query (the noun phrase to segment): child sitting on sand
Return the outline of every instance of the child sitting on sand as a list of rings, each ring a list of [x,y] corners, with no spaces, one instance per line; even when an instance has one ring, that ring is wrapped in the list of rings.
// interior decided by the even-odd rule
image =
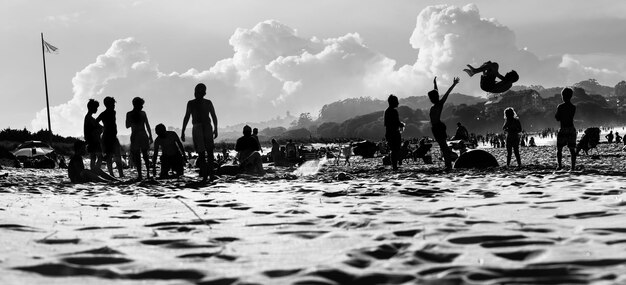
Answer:
[[[492,93],[500,93],[504,92],[508,90],[512,87],[513,83],[519,81],[519,76],[515,70],[510,71],[506,75],[502,76],[498,71],[499,67],[498,63],[489,61],[483,63],[479,68],[475,68],[468,64],[468,69],[463,69],[471,78],[474,74],[482,72],[481,80],[480,85],[482,90]],[[496,79],[500,79],[500,81],[496,83]]]
[[[68,167],[68,175],[71,182],[77,184],[77,183],[100,182],[117,182],[118,180],[103,171],[85,169],[83,161],[83,157],[86,153],[85,146],[85,142],[79,140],[74,143],[74,154],[71,158]]]
[[[507,164],[509,168],[511,159],[512,151],[514,151],[517,163],[519,168],[521,165],[521,160],[519,152],[520,138],[520,132],[522,131],[522,127],[517,115],[512,107],[505,108],[504,115],[505,122],[503,126],[503,129],[506,133]]]

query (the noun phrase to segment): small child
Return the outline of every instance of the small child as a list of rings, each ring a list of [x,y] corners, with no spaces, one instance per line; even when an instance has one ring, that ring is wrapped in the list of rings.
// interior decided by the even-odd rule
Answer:
[[[504,112],[504,116],[505,122],[503,126],[503,129],[506,133],[507,164],[509,168],[511,159],[512,151],[514,151],[518,166],[521,167],[521,160],[519,152],[520,138],[520,132],[522,131],[522,127],[517,115],[512,107],[507,107]]]
[[[482,90],[492,93],[501,93],[505,92],[511,88],[514,82],[516,82],[519,80],[519,76],[515,70],[512,70],[503,76],[498,72],[499,67],[498,63],[489,61],[483,63],[479,68],[475,68],[468,64],[467,67],[469,68],[463,70],[471,77],[475,74],[482,72],[481,80],[480,85]],[[496,83],[496,79],[500,79],[500,81]]]
[[[93,182],[117,182],[118,180],[103,171],[85,169],[83,161],[83,157],[86,153],[85,146],[85,142],[79,140],[74,143],[74,155],[70,159],[68,167],[68,175],[71,182],[75,184]]]
[[[152,162],[153,168],[153,176],[156,176],[157,157],[160,148],[162,149],[160,178],[169,178],[169,171],[172,170],[176,173],[176,178],[184,174],[184,165],[187,160],[185,156],[184,148],[177,134],[173,131],[167,131],[165,126],[162,124],[158,124],[155,128],[155,130],[157,137],[154,142],[154,149]]]

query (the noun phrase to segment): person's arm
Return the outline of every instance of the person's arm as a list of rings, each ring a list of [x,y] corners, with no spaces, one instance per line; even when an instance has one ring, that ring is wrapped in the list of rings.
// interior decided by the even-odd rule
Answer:
[[[100,115],[97,116],[96,121],[98,123],[99,123],[103,120],[103,116],[104,112],[101,112]]]
[[[504,132],[508,131],[508,122],[509,121],[505,120],[505,123],[504,123],[502,128]]]
[[[175,142],[181,153],[183,157],[184,161],[186,161],[188,160],[185,152],[182,143],[178,137],[179,136],[175,136]]]
[[[561,114],[559,113],[561,113],[560,108],[560,104],[557,108],[557,110],[555,114],[555,117],[556,121],[560,121]]]
[[[154,143],[154,150],[153,154],[152,163],[155,167],[153,167],[153,176],[156,176],[156,167],[158,155],[159,150],[161,141],[157,139]]]
[[[131,126],[130,113],[129,111],[126,115],[126,117],[125,124],[126,128],[130,128]]]
[[[460,79],[458,77],[454,77],[453,82],[453,83],[449,88],[445,94],[440,100],[441,104],[444,104],[448,97],[451,92],[455,86],[459,83]]]
[[[143,118],[144,116],[145,126],[146,126],[149,137],[149,142],[152,143],[153,143],[153,139],[151,131],[151,129],[147,116],[148,115],[144,112],[142,112]]]
[[[214,124],[214,138],[217,138],[218,136],[218,120],[215,112],[214,107],[211,101],[209,99],[209,110],[213,124]]]
[[[183,124],[181,132],[181,137],[180,137],[183,142],[185,141],[185,130],[187,126],[190,116],[191,112],[190,111],[190,106],[191,102],[188,102],[185,115],[183,120]]]
[[[434,87],[433,88],[434,90],[438,90],[437,83],[437,78],[436,75],[433,81]]]

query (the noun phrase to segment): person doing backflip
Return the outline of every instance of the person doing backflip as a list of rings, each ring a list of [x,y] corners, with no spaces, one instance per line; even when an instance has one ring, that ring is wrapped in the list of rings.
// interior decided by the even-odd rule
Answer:
[[[451,150],[447,144],[447,138],[446,125],[441,120],[441,114],[443,110],[443,106],[449,95],[453,89],[460,81],[458,77],[455,77],[452,84],[444,95],[440,99],[436,79],[436,76],[433,81],[434,85],[434,89],[428,92],[428,96],[433,105],[431,106],[429,114],[430,117],[432,133],[435,140],[440,146],[441,154],[444,158],[445,165],[445,169],[449,171],[452,167],[451,158]]]
[[[482,73],[480,84],[482,90],[487,92],[494,93],[502,93],[508,90],[512,87],[513,83],[519,81],[519,76],[515,70],[512,70],[504,75],[504,76],[499,73],[499,65],[495,62],[487,61],[477,68],[475,68],[468,64],[467,67],[469,68],[463,70],[471,77],[478,73]],[[497,81],[498,78],[501,81]]]

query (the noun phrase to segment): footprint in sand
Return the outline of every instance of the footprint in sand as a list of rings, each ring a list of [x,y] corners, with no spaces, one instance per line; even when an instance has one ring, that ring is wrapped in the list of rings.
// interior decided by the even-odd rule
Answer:
[[[44,231],[33,227],[16,224],[0,224],[0,229],[4,229],[9,230],[23,232],[42,232]]]
[[[53,245],[58,244],[77,244],[81,241],[80,240],[79,238],[75,238],[73,239],[43,239],[35,241],[37,242],[37,243]]]
[[[69,257],[61,259],[64,262],[76,265],[98,265],[119,264],[133,262],[133,260],[125,258],[120,257],[100,256],[87,256],[83,257]]]
[[[526,261],[535,258],[545,252],[544,250],[520,250],[518,251],[502,252],[498,252],[492,253],[493,255],[506,259],[516,261]]]

